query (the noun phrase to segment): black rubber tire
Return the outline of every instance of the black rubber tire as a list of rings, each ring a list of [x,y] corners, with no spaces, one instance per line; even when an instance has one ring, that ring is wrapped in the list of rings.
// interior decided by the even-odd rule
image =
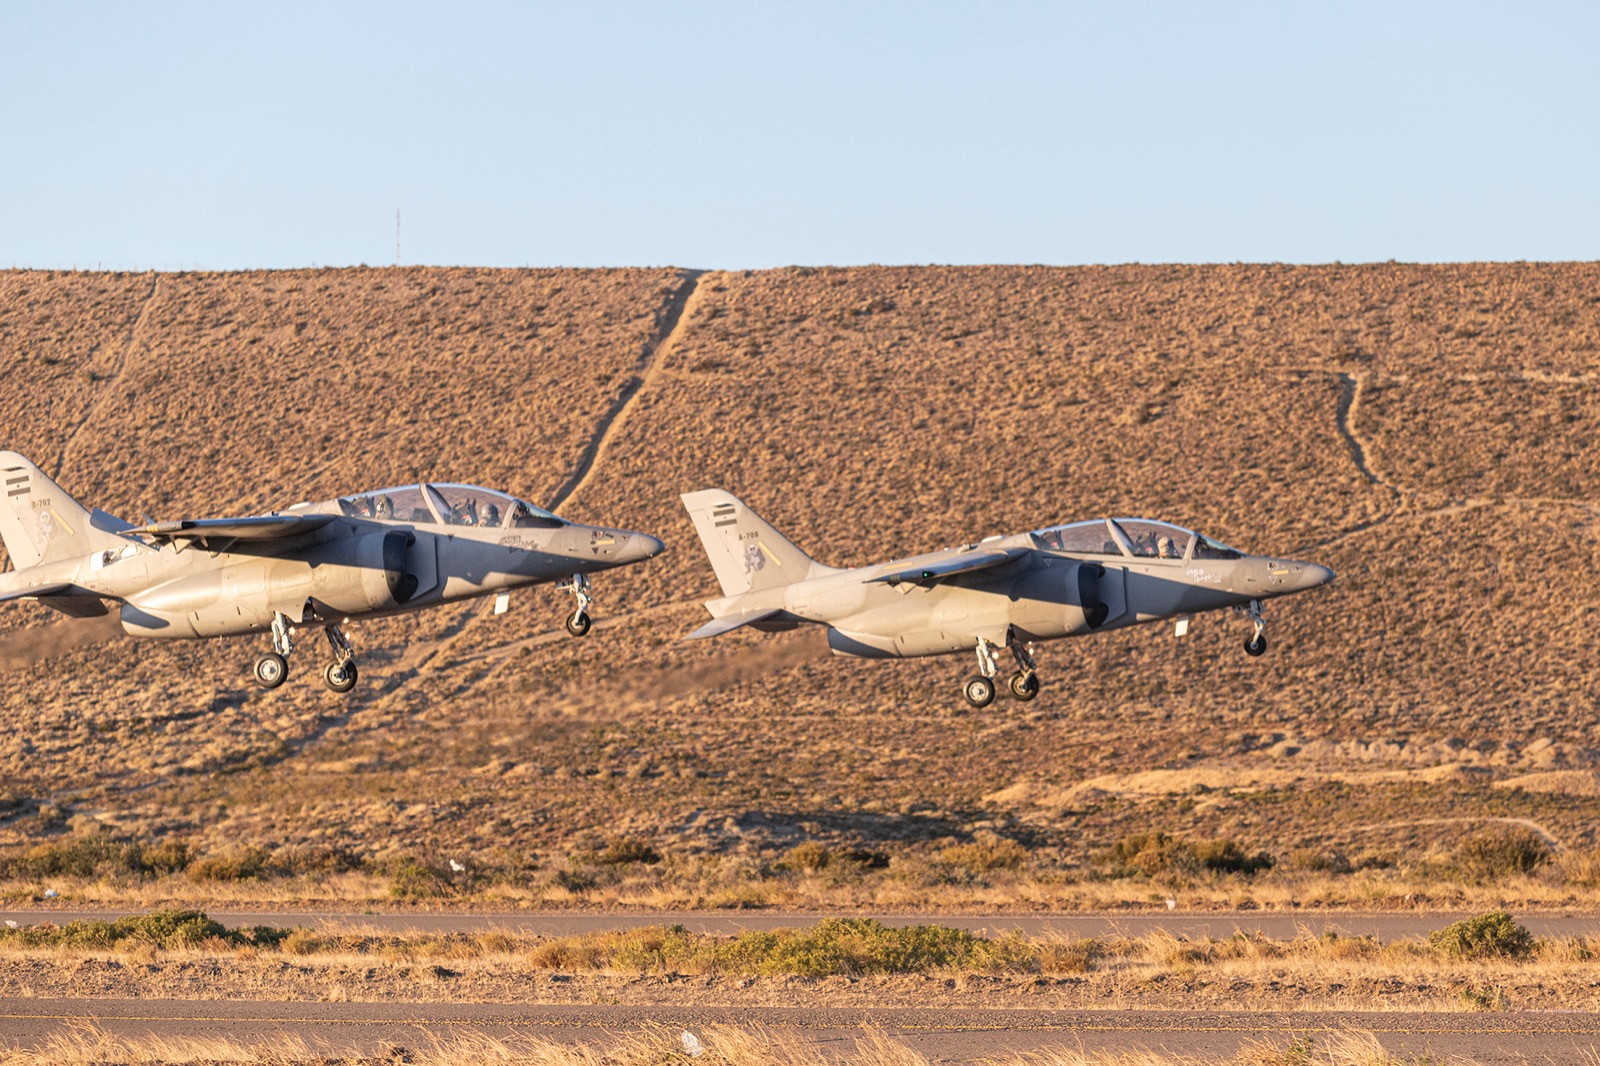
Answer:
[[[252,670],[253,681],[264,689],[276,689],[288,678],[288,663],[286,657],[274,652],[261,656],[255,663]]]
[[[323,669],[323,679],[328,688],[337,693],[345,693],[354,688],[358,679],[358,670],[354,661],[341,665],[335,662],[331,662]]]
[[[1031,700],[1037,695],[1040,689],[1040,683],[1036,673],[1025,673],[1019,672],[1011,677],[1009,681],[1009,689],[1014,699],[1023,702]]]
[[[592,624],[592,620],[586,612],[578,611],[566,618],[565,625],[568,632],[574,636],[582,637],[590,631]]]
[[[996,688],[991,680],[981,675],[975,675],[966,680],[963,686],[963,694],[969,704],[976,708],[987,706],[994,698]]]
[[[1244,646],[1246,653],[1254,657],[1262,656],[1267,650],[1268,644],[1264,635],[1259,636],[1253,636],[1245,641]]]

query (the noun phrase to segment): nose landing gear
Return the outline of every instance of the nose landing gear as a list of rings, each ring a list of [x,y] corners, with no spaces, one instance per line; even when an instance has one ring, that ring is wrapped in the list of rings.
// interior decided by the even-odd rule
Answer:
[[[592,620],[588,612],[593,600],[587,575],[579,573],[555,585],[558,591],[572,591],[576,601],[575,611],[565,619],[565,626],[570,634],[581,637],[588,633],[592,625]]]
[[[1246,610],[1254,625],[1253,635],[1244,642],[1244,651],[1253,657],[1258,657],[1265,653],[1268,647],[1268,643],[1264,634],[1265,626],[1261,602],[1257,600],[1251,600]]]

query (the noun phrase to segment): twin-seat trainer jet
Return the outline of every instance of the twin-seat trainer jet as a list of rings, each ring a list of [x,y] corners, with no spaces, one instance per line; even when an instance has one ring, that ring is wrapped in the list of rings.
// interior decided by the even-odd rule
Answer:
[[[1147,519],[1097,519],[986,539],[978,543],[851,569],[839,569],[817,563],[729,492],[712,488],[681,496],[726,596],[705,604],[713,619],[689,637],[712,637],[746,626],[765,631],[789,630],[803,624],[822,625],[835,655],[879,659],[940,655],[975,649],[979,671],[964,682],[963,694],[974,707],[986,706],[995,697],[1000,649],[1008,649],[1017,667],[1007,682],[1012,697],[1027,702],[1040,691],[1034,651],[1037,642],[1106,631],[1155,620],[1177,619],[1177,634],[1186,634],[1193,614],[1226,608],[1246,610],[1254,626],[1244,650],[1254,657],[1267,651],[1261,602],[1330,583],[1335,574],[1320,564],[1245,554],[1183,527]]]
[[[493,594],[500,614],[513,588],[553,581],[576,598],[565,628],[581,637],[591,628],[589,574],[650,559],[665,549],[657,537],[614,527],[580,525],[501,492],[469,485],[425,482],[296,505],[269,514],[131,523],[79,505],[23,455],[0,451],[0,535],[16,570],[0,576],[0,600],[31,599],[73,616],[106,615],[115,604],[124,630],[138,638],[211,638],[270,631],[273,649],[254,661],[253,679],[267,689],[285,681],[298,628],[321,627],[332,651],[321,677],[331,690],[348,693],[358,680],[354,649],[341,627],[347,622],[396,615]],[[714,619],[689,636],[712,637],[744,626],[769,631],[821,624],[836,655],[898,659],[976,649],[979,671],[962,685],[966,700],[980,708],[994,699],[1002,649],[1009,651],[1017,666],[1007,685],[1017,700],[1031,700],[1040,689],[1033,649],[1038,642],[1176,617],[1180,636],[1194,614],[1231,607],[1248,612],[1255,628],[1244,649],[1253,656],[1266,651],[1262,601],[1327,584],[1335,575],[1319,564],[1248,555],[1181,527],[1153,520],[1103,519],[1072,523],[853,569],[832,568],[814,561],[731,494],[712,488],[682,497],[726,596],[705,604]]]
[[[73,616],[106,615],[108,599],[117,605],[124,630],[136,637],[171,639],[224,637],[270,630],[274,649],[254,662],[253,677],[265,689],[285,681],[296,627],[322,627],[333,655],[321,674],[335,692],[348,692],[358,681],[354,649],[340,626],[348,622],[401,614],[491,594],[500,613],[514,588],[555,581],[576,598],[565,627],[576,636],[589,632],[592,599],[588,574],[649,559],[664,550],[663,542],[642,532],[573,523],[504,493],[469,485],[420,483],[303,504],[263,515],[132,523],[80,506],[34,464],[16,452],[0,451],[0,533],[16,571],[0,576],[0,601],[29,598]]]

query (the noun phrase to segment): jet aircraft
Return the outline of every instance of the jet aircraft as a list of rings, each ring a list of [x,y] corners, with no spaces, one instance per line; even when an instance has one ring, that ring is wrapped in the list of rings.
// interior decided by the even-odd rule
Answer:
[[[504,493],[464,484],[422,483],[367,492],[248,517],[129,522],[80,506],[35,464],[16,452],[0,451],[0,535],[16,570],[0,575],[0,600],[34,600],[71,616],[108,615],[107,599],[118,605],[122,626],[132,636],[163,639],[224,637],[270,630],[274,649],[254,662],[253,678],[262,688],[275,688],[286,680],[295,627],[321,626],[333,655],[321,674],[329,689],[347,693],[357,681],[356,653],[341,627],[346,622],[396,615],[495,593],[495,613],[504,611],[513,588],[554,581],[576,598],[565,628],[580,637],[590,630],[591,573],[650,559],[665,549],[661,540],[642,532],[573,523]]]
[[[976,544],[850,569],[839,569],[816,562],[733,495],[718,488],[681,496],[713,567],[725,597],[704,604],[714,619],[691,634],[690,639],[716,636],[746,626],[763,631],[789,630],[804,624],[822,625],[835,655],[876,659],[939,655],[975,648],[979,672],[965,681],[962,693],[975,708],[994,699],[1000,649],[1009,649],[1017,670],[1007,684],[1014,699],[1029,701],[1040,691],[1034,653],[1037,642],[1112,630],[1161,619],[1176,619],[1177,635],[1184,635],[1194,614],[1226,608],[1247,612],[1255,628],[1244,649],[1254,657],[1267,651],[1262,601],[1328,584],[1335,576],[1329,568],[1313,563],[1246,554],[1172,523],[1145,519],[1096,519],[986,539]]]

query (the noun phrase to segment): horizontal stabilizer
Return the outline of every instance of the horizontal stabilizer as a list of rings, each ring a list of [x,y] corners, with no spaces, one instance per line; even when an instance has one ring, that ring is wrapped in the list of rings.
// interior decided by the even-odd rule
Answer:
[[[715,619],[689,634],[686,639],[700,639],[718,636],[750,624],[762,621],[782,613],[781,608],[762,611],[752,611]]]
[[[290,538],[312,532],[332,522],[336,515],[268,515],[241,518],[162,521],[128,528],[127,534],[161,542],[177,540],[199,540],[211,538],[225,538],[245,540],[270,540]]]
[[[927,587],[960,575],[1002,566],[1027,553],[1027,548],[967,552],[920,566],[909,567],[871,578],[867,583],[884,583],[894,587],[904,584],[909,584]]]

